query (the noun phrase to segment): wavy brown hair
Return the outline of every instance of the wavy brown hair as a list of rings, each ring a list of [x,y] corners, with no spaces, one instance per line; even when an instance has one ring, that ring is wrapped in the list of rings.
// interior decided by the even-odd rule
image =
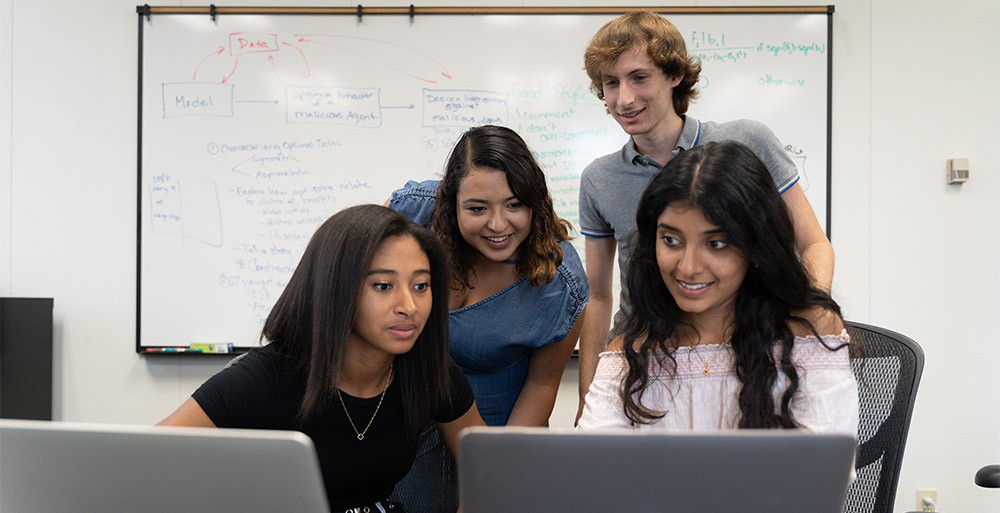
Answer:
[[[535,287],[552,281],[562,260],[562,249],[557,242],[568,239],[572,224],[556,215],[542,169],[521,137],[509,128],[492,125],[471,128],[459,138],[447,161],[444,177],[438,188],[432,229],[437,234],[449,255],[452,287],[459,290],[469,288],[478,251],[466,242],[459,230],[457,215],[457,196],[460,184],[470,170],[476,168],[505,173],[508,185],[516,198],[532,211],[530,232],[518,249],[516,268],[519,275],[527,276]]]
[[[698,92],[695,87],[699,79],[701,68],[700,61],[687,54],[684,38],[673,24],[660,15],[650,11],[634,11],[625,14],[606,24],[593,36],[585,51],[584,57],[585,69],[592,82],[591,89],[599,99],[604,100],[602,74],[623,55],[637,45],[643,44],[647,45],[647,53],[656,65],[660,67],[667,77],[684,77],[671,93],[675,112],[679,115],[685,114],[691,102],[697,98]]]

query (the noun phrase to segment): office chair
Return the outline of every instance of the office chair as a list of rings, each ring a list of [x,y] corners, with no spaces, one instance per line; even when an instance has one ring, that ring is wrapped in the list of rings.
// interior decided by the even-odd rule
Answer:
[[[845,513],[892,513],[903,454],[913,407],[924,361],[922,349],[915,341],[901,334],[879,327],[848,321],[846,325],[849,334],[856,347],[852,347],[851,362],[858,384],[859,406],[858,446],[856,464],[857,477],[848,490]]]

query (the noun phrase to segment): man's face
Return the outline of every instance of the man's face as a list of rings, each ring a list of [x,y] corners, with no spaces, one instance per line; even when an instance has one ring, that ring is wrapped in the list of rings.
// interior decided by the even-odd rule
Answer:
[[[647,45],[642,43],[634,46],[618,58],[615,62],[602,76],[602,83],[605,102],[609,111],[625,132],[633,136],[653,138],[666,137],[661,133],[667,125],[666,120],[676,117],[672,101],[672,90],[683,77],[667,77],[647,54]]]

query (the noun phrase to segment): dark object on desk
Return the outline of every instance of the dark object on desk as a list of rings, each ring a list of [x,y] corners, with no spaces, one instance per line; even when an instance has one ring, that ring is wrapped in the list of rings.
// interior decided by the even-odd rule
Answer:
[[[0,298],[0,417],[33,420],[52,420],[53,362],[53,298]]]
[[[858,347],[852,349],[851,362],[858,384],[860,407],[856,469],[857,475],[848,492],[844,513],[892,513],[902,459],[913,407],[924,361],[922,348],[910,338],[887,329],[855,322],[847,322],[847,329],[852,340]]]
[[[975,482],[978,486],[986,488],[1000,488],[1000,465],[987,465],[982,468],[976,473]]]

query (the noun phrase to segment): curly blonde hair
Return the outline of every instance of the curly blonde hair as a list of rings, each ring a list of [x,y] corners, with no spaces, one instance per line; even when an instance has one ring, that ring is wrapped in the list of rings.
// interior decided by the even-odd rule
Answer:
[[[620,56],[638,45],[646,45],[647,53],[656,65],[660,67],[667,77],[683,77],[671,93],[675,112],[679,115],[685,114],[691,102],[697,98],[698,92],[695,86],[698,82],[701,70],[700,61],[687,54],[684,38],[673,24],[661,16],[651,11],[635,11],[627,13],[604,25],[591,39],[584,53],[585,69],[591,81],[591,89],[599,99],[604,100],[602,74],[616,62]]]

